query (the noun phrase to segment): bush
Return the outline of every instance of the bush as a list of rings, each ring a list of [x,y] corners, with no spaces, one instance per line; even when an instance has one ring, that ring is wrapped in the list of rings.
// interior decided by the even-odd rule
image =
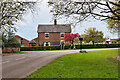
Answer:
[[[82,45],[83,50],[84,49],[93,48],[116,48],[120,47],[120,44],[99,44],[91,45],[93,44],[88,44],[86,45]],[[76,48],[79,49],[80,49],[80,45],[76,45]]]
[[[4,45],[4,47],[9,47],[20,48],[20,44],[16,38],[13,38],[7,42],[1,45]]]
[[[71,47],[71,45],[68,45],[64,46],[64,49],[70,49]]]
[[[44,46],[46,47],[41,46],[39,47],[21,47],[21,49],[19,50],[24,51],[33,51],[46,50],[60,50],[61,48],[61,46]],[[120,44],[97,44],[93,45],[89,44],[90,45],[82,45],[83,50],[84,49],[95,48],[115,48],[120,47]],[[66,45],[65,47],[64,45],[64,49],[70,49],[71,46],[70,45]],[[76,49],[80,49],[80,45],[76,45]]]
[[[46,47],[41,46],[39,47],[21,47],[21,49],[19,50],[24,51],[28,51],[41,50],[60,50],[60,46],[44,46]]]
[[[110,43],[115,44],[118,42],[115,40],[114,40]]]

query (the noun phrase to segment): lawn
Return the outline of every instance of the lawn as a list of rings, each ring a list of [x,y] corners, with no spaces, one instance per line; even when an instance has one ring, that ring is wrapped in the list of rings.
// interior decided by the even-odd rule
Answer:
[[[116,49],[112,50],[96,51],[90,51],[87,53],[77,53],[71,54],[61,57],[50,63],[45,66],[44,66],[31,74],[32,75],[30,75],[25,78],[118,78],[118,61],[116,59],[118,52],[118,50]]]

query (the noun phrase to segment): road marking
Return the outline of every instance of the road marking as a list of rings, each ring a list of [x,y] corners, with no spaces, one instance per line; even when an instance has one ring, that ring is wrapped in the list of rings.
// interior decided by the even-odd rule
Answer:
[[[16,59],[17,60],[24,59],[26,57],[24,57]]]
[[[6,62],[1,62],[3,63],[7,63],[11,61],[4,61]]]

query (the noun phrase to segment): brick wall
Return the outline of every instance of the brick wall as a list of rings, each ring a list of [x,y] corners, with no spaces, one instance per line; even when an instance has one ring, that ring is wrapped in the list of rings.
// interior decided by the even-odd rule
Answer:
[[[34,39],[32,39],[36,42],[36,46],[38,46],[38,37]]]
[[[19,52],[20,50],[20,48],[14,48],[14,49],[7,47],[6,47],[2,49],[2,52],[14,52],[12,51],[16,52]]]
[[[29,45],[29,41],[26,41],[24,38],[23,41],[23,47],[28,47]]]
[[[60,37],[61,36],[59,32],[57,33],[49,33],[49,38],[47,38],[49,39],[45,38],[45,33],[38,33],[38,44],[40,44],[40,46],[43,46],[43,42],[46,41],[50,41],[50,45],[55,45],[52,43],[59,43],[59,46],[62,39],[63,40],[65,39]],[[68,44],[68,43],[67,42],[67,44]]]
[[[19,42],[21,45],[21,39],[23,39],[23,47],[28,47],[29,45],[29,41],[19,36],[15,36],[16,38]]]

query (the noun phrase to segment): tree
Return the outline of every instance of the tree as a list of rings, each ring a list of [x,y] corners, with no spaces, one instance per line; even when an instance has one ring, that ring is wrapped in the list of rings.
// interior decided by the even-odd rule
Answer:
[[[13,31],[12,32],[10,28],[9,30],[6,34],[6,32],[3,32],[2,37],[2,45],[3,49],[5,47],[20,47],[20,44],[18,40],[13,36],[15,36],[15,32],[14,34]]]
[[[104,35],[102,31],[95,30],[97,29],[95,28],[90,28],[87,30],[85,30],[85,34],[82,35],[83,39],[86,43],[89,43],[91,40],[94,46],[94,43],[102,42],[106,40],[107,39],[103,37]]]
[[[30,10],[32,12],[34,12],[34,4],[35,6],[36,2],[26,2],[20,1],[22,2],[14,1],[9,2],[11,1],[1,1],[0,4],[1,8],[0,6],[0,12],[1,10],[0,15],[0,30],[3,31],[8,31],[10,29],[14,29],[12,30],[16,31],[16,26],[15,25],[17,21],[22,19],[22,15],[26,12]]]
[[[6,43],[4,43],[5,47],[12,47],[19,48],[20,46],[20,44],[18,40],[14,37],[12,38]]]
[[[119,30],[120,32],[120,20],[116,20],[108,19],[107,22],[108,26],[107,27],[110,31],[112,33],[118,33]]]
[[[120,32],[120,20],[118,20],[108,19],[107,22],[108,26],[106,27],[111,31],[109,32],[116,33],[117,31],[117,34],[119,30]],[[114,10],[119,9],[120,10],[120,7],[115,6],[114,5],[112,9]],[[120,11],[115,14],[117,14],[120,15]],[[111,16],[115,17],[114,14],[111,14]],[[120,3],[120,2],[118,3],[119,5]]]
[[[120,1],[118,0],[49,0],[49,5],[51,8],[51,12],[53,12],[53,14],[57,17],[59,17],[63,16],[67,18],[72,18],[74,21],[74,18],[76,23],[82,21],[86,20],[88,17],[92,17],[98,20],[105,20],[109,19],[116,20],[120,20],[120,14],[118,14],[120,11],[120,4],[118,4]],[[116,9],[112,9],[113,7],[114,6],[119,7]],[[113,16],[109,15],[111,14],[115,15]]]
[[[74,39],[78,37],[80,37],[80,36],[77,32],[76,34],[70,33],[65,33],[64,35],[64,39],[67,43],[68,40],[72,45],[71,48],[73,45]]]

